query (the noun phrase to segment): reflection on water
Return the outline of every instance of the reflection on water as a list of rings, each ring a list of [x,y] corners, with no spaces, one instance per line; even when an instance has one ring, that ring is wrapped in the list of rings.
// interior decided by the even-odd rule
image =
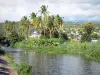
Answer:
[[[31,66],[32,64],[33,70],[33,75],[100,75],[100,63],[95,62],[91,61],[89,61],[79,56],[75,56],[62,54],[54,55],[49,55],[43,54],[39,55],[35,54],[32,52],[21,52],[23,51],[15,53],[8,52],[14,56],[16,62],[18,63],[22,62],[26,62],[30,64]]]

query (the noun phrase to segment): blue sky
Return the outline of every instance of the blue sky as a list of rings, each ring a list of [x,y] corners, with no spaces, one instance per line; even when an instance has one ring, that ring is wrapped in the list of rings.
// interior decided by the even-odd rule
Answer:
[[[0,0],[0,22],[4,22],[6,20],[18,21],[20,20],[22,16],[29,16],[31,12],[38,12],[39,9],[40,11],[40,6],[43,5],[48,5],[48,11],[50,11],[50,13],[54,15],[59,14],[63,17],[64,17],[64,20],[67,21],[74,21],[78,20],[76,21],[83,20],[96,21],[100,21],[100,0]]]

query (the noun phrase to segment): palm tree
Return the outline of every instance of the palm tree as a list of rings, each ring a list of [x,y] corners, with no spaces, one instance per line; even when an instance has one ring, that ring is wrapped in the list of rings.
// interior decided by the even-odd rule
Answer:
[[[33,11],[30,15],[30,21],[31,25],[35,28],[35,27],[36,15]]]
[[[33,11],[30,15],[31,15],[30,18],[33,19],[37,16],[36,15]]]
[[[54,16],[49,16],[47,21],[46,24],[47,22],[47,27],[49,31],[49,36],[51,39],[53,31],[54,27]]]
[[[63,29],[63,21],[62,17],[58,16],[60,15],[58,13],[55,17],[54,22],[54,26],[55,24],[56,30],[60,33],[58,34],[62,34],[61,33]],[[59,36],[60,36],[60,35],[59,35]]]
[[[29,21],[26,16],[23,16],[19,24],[20,24],[19,27],[19,33],[20,37],[27,39],[28,37],[29,25]]]
[[[41,20],[42,22],[41,17],[42,16],[38,16],[38,18],[34,12],[33,11],[30,15],[32,16],[30,16],[31,18],[30,23],[32,24],[35,30],[38,30],[41,26]]]
[[[49,14],[49,12],[47,10],[48,6],[42,5],[41,8],[40,13],[41,11],[41,16],[43,21],[42,25],[43,23],[43,27],[44,35],[45,37],[45,30],[47,29],[46,22],[48,18]],[[43,15],[43,16],[42,17],[42,15]]]
[[[42,21],[41,16],[39,16],[35,18],[34,25],[35,29],[41,33],[42,31]]]
[[[47,11],[48,6],[42,5],[41,7],[41,11],[40,9],[41,17],[43,14],[43,19],[46,20],[46,17],[44,17],[50,13]]]

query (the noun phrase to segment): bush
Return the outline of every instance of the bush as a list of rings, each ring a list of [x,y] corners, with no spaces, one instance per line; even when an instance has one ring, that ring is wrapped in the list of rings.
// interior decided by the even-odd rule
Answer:
[[[24,63],[22,63],[17,66],[17,70],[20,75],[32,75],[32,66],[28,65],[30,64]]]
[[[89,23],[83,24],[82,29],[83,27],[83,31],[84,33],[82,35],[82,39],[81,40],[82,42],[87,41],[91,41],[91,35],[95,28],[93,23],[91,22],[87,22]]]
[[[48,38],[44,39],[43,38],[41,39],[36,39],[32,38],[34,39],[29,39],[22,42],[19,42],[15,44],[15,47],[26,48],[30,48],[42,46],[56,46],[62,43],[63,41],[64,40],[55,38],[47,39]]]

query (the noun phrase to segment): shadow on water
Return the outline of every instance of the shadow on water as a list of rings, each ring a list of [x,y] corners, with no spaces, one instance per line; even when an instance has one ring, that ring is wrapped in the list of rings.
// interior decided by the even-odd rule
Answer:
[[[4,50],[0,50],[0,56],[3,55],[5,55],[5,51]]]
[[[59,54],[55,55],[39,54],[34,54],[34,52],[24,52],[23,51],[15,53],[9,52],[12,56],[14,56],[16,63],[18,63],[25,62],[30,64],[31,66],[32,64],[33,71],[33,75],[100,75],[100,63],[92,61],[86,60],[85,58],[78,56],[73,55]]]

